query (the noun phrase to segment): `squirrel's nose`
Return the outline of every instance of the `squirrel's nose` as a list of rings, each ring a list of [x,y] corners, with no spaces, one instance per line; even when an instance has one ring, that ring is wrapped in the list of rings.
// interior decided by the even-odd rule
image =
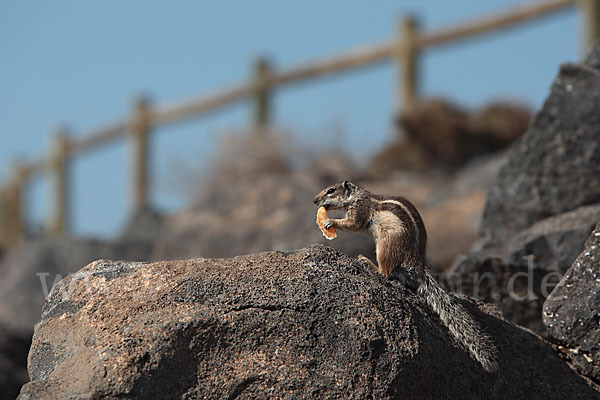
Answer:
[[[314,203],[314,204],[318,205],[320,201],[318,197],[319,196],[315,197],[313,201]]]

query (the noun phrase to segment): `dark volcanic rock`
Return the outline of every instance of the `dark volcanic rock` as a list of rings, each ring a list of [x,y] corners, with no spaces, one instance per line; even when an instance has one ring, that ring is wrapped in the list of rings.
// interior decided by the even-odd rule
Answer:
[[[478,297],[499,307],[507,319],[533,330],[540,335],[547,337],[547,332],[541,316],[542,307],[546,298],[583,249],[585,241],[589,236],[600,217],[600,204],[578,208],[573,211],[542,220],[509,239],[503,248],[482,250],[458,261],[447,277],[449,286],[456,292]]]
[[[505,265],[500,258],[489,257],[477,260],[477,271],[469,273],[454,273],[446,276],[447,284],[453,292],[473,296],[493,304],[499,308],[506,319],[526,328],[530,329],[544,337],[549,337],[541,318],[541,311],[545,298],[560,279],[557,272],[550,274],[546,271],[519,266]]]
[[[514,235],[503,243],[491,248],[485,248],[468,256],[457,260],[451,272],[458,273],[470,273],[478,271],[479,267],[489,259],[498,259],[507,265],[526,267],[548,271],[558,271],[564,273],[570,266],[583,249],[586,240],[600,219],[600,204],[579,207],[572,211],[542,220]]]
[[[290,253],[270,252],[225,259],[201,259],[147,264],[104,261],[96,261],[56,285],[43,308],[42,321],[37,325],[29,358],[29,373],[32,381],[23,387],[19,399],[48,398],[276,398],[308,398],[499,399],[514,398],[543,399],[599,399],[599,395],[534,335],[478,309],[471,303],[465,303],[478,321],[487,328],[498,347],[500,370],[497,374],[488,374],[450,339],[449,333],[421,299],[396,282],[390,282],[360,263],[329,248],[315,246]]]
[[[26,358],[34,326],[40,319],[39,311],[44,303],[44,298],[54,283],[88,263],[99,258],[148,260],[151,256],[153,244],[148,238],[142,238],[141,229],[137,229],[138,234],[132,231],[141,220],[152,222],[152,214],[146,213],[146,215],[138,216],[129,224],[129,228],[119,241],[111,242],[96,240],[67,237],[28,240],[17,250],[8,254],[1,260],[0,269],[1,274],[0,285],[0,327],[4,327],[10,334],[0,331],[0,400],[5,398],[14,399],[19,389],[26,380]],[[152,224],[147,222],[142,225],[147,228]]]
[[[511,150],[508,161],[500,170],[496,183],[489,192],[482,220],[481,232],[490,247],[542,219],[571,210],[580,206],[600,202],[600,70],[596,61],[600,56],[600,43],[584,63],[579,65],[566,64],[561,67],[559,75],[553,84],[550,95],[528,130],[517,145]]]
[[[112,243],[98,240],[80,239],[64,237],[60,238],[39,239],[27,242],[17,250],[2,260],[3,266],[2,278],[0,282],[0,323],[19,335],[30,337],[32,333],[34,324],[40,320],[39,310],[44,303],[44,299],[54,283],[88,263],[99,258],[147,260],[150,256],[153,243],[139,240],[133,241],[124,240]]]
[[[600,204],[589,206],[584,206],[570,212],[551,217],[534,224],[527,229],[510,238],[503,252],[505,264],[527,266],[531,256],[535,268],[551,271],[558,271],[564,273],[571,265],[583,248],[584,244],[600,218]]]
[[[556,338],[565,343],[566,351],[573,363],[581,373],[600,382],[600,222],[585,244],[585,249],[579,256],[560,282],[550,295],[544,304],[543,320],[551,334]]]

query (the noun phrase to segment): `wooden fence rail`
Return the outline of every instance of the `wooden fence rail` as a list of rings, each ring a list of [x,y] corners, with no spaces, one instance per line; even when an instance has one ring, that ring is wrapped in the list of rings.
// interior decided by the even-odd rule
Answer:
[[[583,16],[585,48],[589,46],[600,37],[600,0],[548,0],[529,4],[513,10],[446,28],[425,32],[421,31],[418,20],[413,17],[401,18],[396,37],[389,41],[356,49],[331,57],[279,71],[273,69],[268,60],[263,58],[256,60],[251,80],[202,97],[163,107],[154,107],[145,99],[138,100],[129,119],[111,124],[89,133],[81,138],[69,138],[64,131],[57,133],[53,149],[46,158],[15,166],[11,179],[0,188],[0,245],[9,248],[18,244],[24,232],[23,199],[27,183],[33,178],[49,171],[54,177],[53,212],[48,225],[48,231],[57,235],[68,230],[68,166],[71,159],[128,136],[132,144],[132,207],[141,208],[148,206],[149,181],[148,170],[148,134],[152,129],[198,117],[225,106],[250,98],[254,103],[253,122],[257,133],[266,134],[270,119],[270,99],[272,91],[288,85],[377,64],[385,61],[394,60],[398,66],[398,109],[410,107],[418,97],[419,54],[424,50],[508,28],[570,8],[576,3]]]

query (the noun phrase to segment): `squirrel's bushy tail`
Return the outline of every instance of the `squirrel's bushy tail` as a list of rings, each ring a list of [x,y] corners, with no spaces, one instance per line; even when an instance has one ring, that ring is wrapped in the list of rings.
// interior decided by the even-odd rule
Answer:
[[[422,296],[433,310],[437,313],[444,324],[448,327],[451,334],[457,341],[465,346],[476,360],[481,364],[486,371],[491,372],[497,370],[496,351],[495,347],[488,336],[481,331],[473,317],[469,315],[467,311],[457,300],[454,296],[446,292],[438,283],[428,270],[425,270],[424,278],[418,289],[418,293]]]

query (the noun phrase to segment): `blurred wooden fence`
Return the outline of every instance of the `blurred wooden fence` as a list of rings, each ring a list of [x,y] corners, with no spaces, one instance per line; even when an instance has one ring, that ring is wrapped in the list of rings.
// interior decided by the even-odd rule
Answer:
[[[281,71],[274,70],[266,58],[260,59],[254,64],[253,78],[248,82],[242,83],[199,98],[164,107],[153,107],[144,99],[139,99],[132,109],[130,118],[95,130],[78,139],[71,139],[65,131],[56,132],[54,145],[48,155],[36,161],[15,165],[12,175],[0,190],[0,244],[7,248],[13,247],[19,243],[25,232],[24,197],[26,187],[32,179],[43,174],[50,174],[53,181],[52,211],[47,228],[49,234],[62,234],[68,229],[69,185],[67,169],[72,158],[89,152],[122,138],[127,138],[132,144],[132,200],[134,209],[148,206],[149,161],[148,150],[149,132],[155,128],[197,117],[241,100],[250,100],[254,106],[253,121],[258,134],[266,134],[270,116],[269,104],[273,90],[288,85],[392,60],[398,65],[398,109],[411,107],[418,95],[419,54],[424,50],[512,27],[554,13],[566,10],[576,4],[581,11],[584,29],[583,35],[586,48],[600,36],[600,0],[547,0],[528,4],[510,11],[445,28],[424,32],[419,27],[419,21],[412,16],[401,19],[395,37],[386,42],[353,50],[328,58],[304,64]]]

